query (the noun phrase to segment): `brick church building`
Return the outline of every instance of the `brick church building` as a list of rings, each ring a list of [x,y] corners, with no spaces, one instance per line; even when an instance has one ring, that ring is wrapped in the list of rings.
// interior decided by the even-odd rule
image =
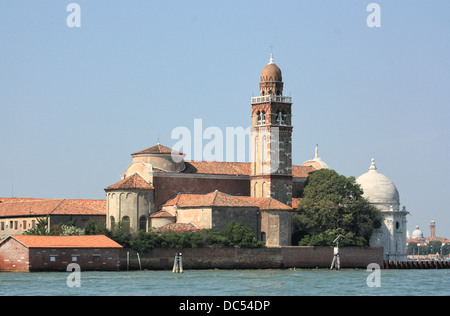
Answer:
[[[258,240],[265,241],[267,246],[282,246],[291,245],[293,208],[297,205],[302,189],[309,173],[315,170],[328,167],[317,156],[300,166],[292,166],[292,97],[283,95],[282,71],[275,63],[271,54],[270,62],[262,69],[260,84],[260,96],[251,98],[251,163],[205,161],[187,161],[184,154],[159,144],[132,154],[132,162],[126,170],[120,181],[106,188],[107,208],[106,222],[109,229],[117,222],[125,223],[135,230],[148,230],[152,228],[177,227],[202,229],[207,228],[224,228],[233,220],[241,222],[253,230]]]

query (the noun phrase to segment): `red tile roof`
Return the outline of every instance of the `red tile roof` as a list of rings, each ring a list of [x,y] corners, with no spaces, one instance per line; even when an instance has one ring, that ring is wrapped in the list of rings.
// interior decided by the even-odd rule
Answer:
[[[44,200],[41,198],[4,198],[0,197],[0,203],[16,202],[33,201],[40,200]]]
[[[229,175],[250,175],[251,171],[250,163],[228,162],[206,161],[186,161],[185,163],[186,167],[184,173],[212,174]]]
[[[109,238],[103,235],[93,235],[71,236],[47,236],[25,235],[12,235],[10,237],[15,239],[24,245],[29,248],[122,248],[122,246],[117,243]],[[4,243],[8,238],[3,241]]]
[[[310,166],[303,166],[293,165],[292,168],[292,173],[294,178],[306,178],[308,177],[310,172],[316,171],[316,169],[314,167]]]
[[[168,232],[173,232],[178,233],[188,231],[199,231],[200,229],[192,223],[170,223],[158,228],[157,228],[153,230],[155,233],[160,234]]]
[[[165,218],[174,217],[176,216],[166,211],[160,211],[156,213],[149,217],[154,218]]]
[[[141,176],[137,173],[134,174],[112,185],[108,186],[105,190],[110,190],[131,189],[139,189],[150,190],[154,190],[154,188],[152,184],[147,181]]]
[[[249,176],[251,173],[251,167],[250,163],[236,162],[201,161],[185,161],[186,168],[182,173],[208,174],[221,175],[245,175]],[[183,155],[185,154],[182,153],[160,144],[159,144],[135,153],[131,154],[132,156],[150,154],[171,154],[173,153]],[[307,178],[309,173],[316,170],[313,166],[296,166],[292,166],[292,173],[294,178]],[[160,173],[165,171],[154,168],[154,172]]]
[[[133,153],[131,154],[132,156],[139,155],[158,154],[171,154],[173,153],[177,155],[185,155],[181,152],[177,151],[165,146],[161,145],[162,144],[158,144],[156,145],[138,152]]]
[[[207,174],[224,175],[245,175],[249,176],[251,173],[251,167],[250,163],[231,162],[203,161],[185,161],[186,168],[183,173]],[[317,170],[311,166],[301,166],[293,165],[292,168],[292,174],[294,178],[307,178],[310,172]]]
[[[187,193],[180,193],[175,197],[166,202],[163,206],[170,206],[177,205],[177,207],[187,207],[185,208],[194,207],[213,207],[211,206],[220,207],[250,207],[254,208],[256,205],[239,198],[240,197],[230,195],[216,190],[216,191],[207,194]]]
[[[297,209],[300,202],[301,202],[302,198],[292,198],[292,207],[293,209]]]
[[[292,207],[289,206],[275,199],[270,197],[262,198],[258,198],[247,196],[239,196],[239,198],[258,206],[260,210],[287,210],[292,211]]]
[[[60,199],[32,199],[28,200],[20,199],[17,201],[11,199],[7,202],[0,203],[0,217],[29,216],[44,216],[52,214],[57,215],[69,214],[74,215],[106,215],[106,200],[82,200]]]

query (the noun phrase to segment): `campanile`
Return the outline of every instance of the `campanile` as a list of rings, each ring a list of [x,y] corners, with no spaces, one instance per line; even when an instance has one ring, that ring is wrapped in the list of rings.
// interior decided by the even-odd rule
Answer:
[[[262,70],[260,84],[260,96],[252,97],[251,101],[252,113],[251,136],[252,149],[251,158],[251,197],[272,197],[288,205],[292,205],[292,126],[291,115],[292,98],[289,96],[283,96],[283,87],[282,74],[280,69],[274,62],[272,53],[269,62]]]

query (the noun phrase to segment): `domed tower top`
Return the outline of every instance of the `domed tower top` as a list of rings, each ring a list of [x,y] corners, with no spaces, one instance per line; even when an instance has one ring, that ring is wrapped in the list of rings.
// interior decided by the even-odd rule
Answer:
[[[370,203],[374,205],[381,210],[389,210],[391,205],[393,208],[393,210],[398,211],[400,206],[400,202],[398,190],[392,181],[387,177],[379,172],[378,171],[373,158],[368,172],[362,175],[355,180],[361,187],[364,193],[363,196],[368,199]]]
[[[273,55],[271,52],[269,62],[263,69],[261,74],[260,89],[260,96],[269,95],[282,95],[283,91],[282,73],[279,67],[274,63]]]

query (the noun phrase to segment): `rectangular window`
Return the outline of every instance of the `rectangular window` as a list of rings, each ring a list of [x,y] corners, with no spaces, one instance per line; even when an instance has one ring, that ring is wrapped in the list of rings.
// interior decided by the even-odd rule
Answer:
[[[99,262],[100,260],[100,255],[93,255],[93,262]]]
[[[50,255],[50,262],[55,262],[56,260],[56,255]]]
[[[72,262],[77,262],[78,260],[78,256],[72,256]]]
[[[4,222],[1,222],[0,227],[1,225],[1,230],[4,230],[5,228]]]

